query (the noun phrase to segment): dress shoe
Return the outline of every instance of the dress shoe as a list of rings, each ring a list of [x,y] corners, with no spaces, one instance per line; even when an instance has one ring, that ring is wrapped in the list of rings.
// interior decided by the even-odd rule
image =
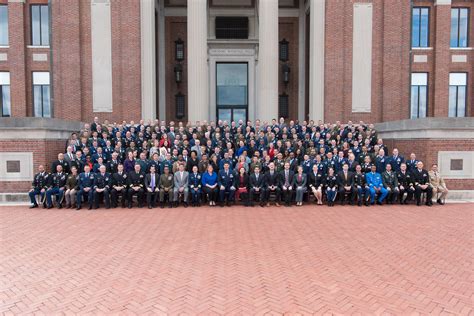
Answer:
[[[35,203],[35,204],[30,205],[29,209],[30,207],[30,209],[35,208],[39,207],[37,206],[39,205]]]

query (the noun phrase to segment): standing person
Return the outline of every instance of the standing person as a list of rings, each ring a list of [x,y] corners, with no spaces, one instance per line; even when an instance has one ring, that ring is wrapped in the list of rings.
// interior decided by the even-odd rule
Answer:
[[[71,174],[67,176],[66,185],[65,198],[66,204],[66,208],[72,208],[76,202],[76,195],[79,188],[79,177],[76,166],[71,166]]]
[[[284,169],[281,173],[280,180],[282,191],[283,198],[285,202],[285,206],[289,207],[292,196],[293,190],[292,184],[293,182],[294,173],[290,168],[290,163],[285,161],[284,165]]]
[[[163,172],[160,177],[159,189],[160,203],[160,208],[164,208],[165,197],[166,198],[168,198],[168,207],[172,209],[173,203],[173,193],[174,181],[173,176],[170,172],[170,167],[167,165],[165,165],[163,171]]]
[[[105,203],[106,209],[110,209],[110,197],[109,192],[111,180],[110,174],[106,172],[106,165],[101,165],[99,169],[99,173],[96,175],[96,179],[94,185],[94,189],[93,193],[94,197],[95,205],[94,209],[97,209],[99,206],[99,201],[103,196]]]
[[[334,175],[334,170],[333,166],[328,168],[328,173],[324,181],[326,189],[327,200],[328,206],[332,207],[336,198],[337,194],[337,178],[335,174]]]
[[[322,193],[324,181],[323,176],[322,174],[318,172],[318,166],[319,165],[315,164],[312,166],[312,170],[309,176],[309,187],[311,191],[315,197],[317,202],[317,205],[322,205]]]
[[[140,164],[136,163],[134,167],[134,170],[128,173],[128,177],[127,183],[129,188],[127,193],[128,201],[128,208],[132,208],[132,203],[133,195],[137,195],[138,206],[141,208],[143,207],[144,184],[144,174],[142,173]]]
[[[57,172],[52,175],[52,180],[49,188],[46,192],[47,209],[53,208],[52,196],[56,197],[57,208],[62,208],[62,202],[64,195],[67,174],[63,172],[63,168],[61,164],[57,164],[56,167]]]
[[[76,211],[81,209],[82,200],[83,196],[87,196],[89,206],[89,210],[92,209],[93,199],[93,187],[95,179],[95,174],[91,173],[91,169],[89,165],[84,165],[84,172],[80,174],[79,179],[79,190],[76,197],[76,206],[77,204]]]
[[[156,204],[159,192],[159,178],[156,172],[156,168],[155,165],[151,165],[150,168],[150,173],[146,174],[145,179],[146,197],[147,201],[147,205],[149,209],[156,207]]]
[[[230,203],[234,201],[235,193],[236,190],[234,184],[234,174],[230,167],[230,161],[225,161],[223,165],[223,169],[219,171],[218,179],[219,193],[219,199],[222,208],[226,199],[227,194],[227,201],[226,205],[230,207]]]
[[[369,203],[368,198],[370,195],[370,191],[368,186],[366,182],[365,174],[363,172],[362,174],[362,169],[361,165],[357,165],[355,171],[356,169],[356,171],[353,176],[353,183],[352,181],[353,189],[353,195],[352,200],[354,204],[355,200],[355,198],[357,194],[357,198],[358,206],[361,206],[363,201],[365,201],[365,205],[369,207]]]
[[[280,176],[278,172],[276,171],[275,164],[271,161],[268,165],[269,170],[264,174],[265,178],[266,190],[265,201],[268,207],[269,205],[269,198],[271,193],[275,193],[276,197],[275,198],[275,204],[276,206],[280,206],[281,195],[280,182]]]
[[[438,166],[437,164],[433,164],[431,170],[429,171],[430,183],[434,195],[437,203],[441,205],[445,204],[445,200],[449,192],[447,188],[444,180],[441,176],[438,171]]]
[[[254,195],[259,193],[260,205],[262,207],[264,206],[265,186],[265,182],[264,175],[260,174],[260,167],[255,165],[254,172],[249,178],[249,185],[250,189],[249,198],[249,206],[253,206],[254,204]]]
[[[417,203],[417,207],[421,205],[421,195],[424,191],[426,194],[426,206],[432,206],[432,195],[433,191],[430,184],[430,180],[428,172],[423,168],[423,162],[419,161],[418,160],[416,169],[413,172],[413,180],[415,183],[415,195]]]
[[[338,184],[338,193],[340,196],[340,201],[341,205],[345,205],[346,194],[351,203],[349,204],[353,205],[353,201],[352,197],[353,193],[353,173],[349,170],[349,166],[347,162],[345,162],[342,166],[342,170],[338,172],[337,176]]]
[[[376,203],[381,206],[388,193],[387,189],[384,188],[381,175],[377,172],[377,167],[374,165],[372,165],[370,173],[366,174],[366,180],[369,187],[371,200],[370,204],[372,205],[375,203],[376,195],[376,194],[380,193],[380,197],[378,199]]]
[[[238,201],[240,196],[242,195],[242,201],[244,201],[244,205],[248,207],[248,191],[249,177],[246,172],[245,168],[243,166],[238,170],[239,174],[235,177],[235,182],[234,186],[236,187],[235,200],[237,200]]]
[[[216,204],[217,197],[218,193],[218,188],[217,175],[214,171],[212,164],[208,164],[207,170],[202,176],[202,180],[203,192],[208,196],[209,200],[209,205],[211,206],[215,206]]]
[[[135,162],[134,156],[132,151],[130,151],[127,153],[127,157],[124,162],[124,169],[127,174],[133,171],[134,170]]]
[[[294,176],[293,181],[293,187],[295,188],[296,196],[295,201],[296,199],[297,206],[302,206],[303,204],[303,196],[307,189],[307,175],[303,173],[303,167],[298,165],[297,170],[297,174]]]
[[[117,172],[112,175],[111,192],[111,203],[113,208],[116,208],[118,205],[118,196],[121,196],[121,202],[122,208],[125,208],[127,197],[127,175],[124,171],[124,167],[122,163],[118,163],[117,168]]]
[[[38,203],[36,201],[36,196],[39,195],[40,197],[40,203],[43,203],[43,207],[46,207],[46,200],[45,202],[46,194],[46,190],[48,186],[49,182],[50,176],[44,169],[44,165],[38,165],[38,173],[34,177],[32,184],[32,188],[29,192],[29,196],[30,198],[31,204],[30,208],[34,208],[38,207]]]
[[[393,204],[397,199],[399,194],[398,181],[397,175],[392,171],[392,165],[387,163],[386,167],[386,171],[382,173],[382,179],[383,185],[387,190],[388,191],[387,198],[387,203],[389,204]]]
[[[191,200],[192,206],[199,206],[201,201],[201,175],[198,171],[199,167],[195,165],[192,167],[192,171],[189,176],[189,191],[191,195]]]
[[[173,193],[175,206],[176,208],[179,204],[179,194],[183,194],[183,197],[184,207],[188,207],[188,194],[189,190],[188,185],[189,175],[188,171],[185,171],[185,164],[186,163],[182,162],[179,165],[179,169],[174,175],[174,186]]]
[[[407,170],[407,164],[403,162],[400,166],[400,170],[397,174],[398,183],[399,187],[399,200],[400,204],[408,204],[408,202],[412,200],[412,199],[415,192],[412,173]],[[407,197],[405,199],[405,193],[407,193]]]

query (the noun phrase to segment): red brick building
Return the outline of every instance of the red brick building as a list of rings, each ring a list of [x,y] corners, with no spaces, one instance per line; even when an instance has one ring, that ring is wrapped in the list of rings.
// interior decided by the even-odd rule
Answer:
[[[474,33],[472,29],[474,18],[474,2],[469,0],[419,0],[387,1],[353,0],[30,0],[0,0],[0,56],[1,116],[15,118],[44,117],[76,122],[89,122],[96,116],[111,121],[154,119],[180,121],[259,119],[266,121],[279,117],[302,120],[387,122],[425,118],[425,131],[429,131],[432,118],[444,119],[446,127],[460,121],[451,117],[463,117],[465,151],[472,153],[472,118],[474,111]],[[11,151],[8,142],[16,140],[3,132],[1,151]],[[450,144],[452,134],[436,140],[439,144]],[[421,142],[427,144],[434,138],[427,132]],[[403,140],[420,137],[420,132],[403,136]],[[395,144],[402,136],[392,133],[390,137]],[[391,125],[392,131],[404,125]],[[472,161],[467,161],[468,166],[473,170]]]

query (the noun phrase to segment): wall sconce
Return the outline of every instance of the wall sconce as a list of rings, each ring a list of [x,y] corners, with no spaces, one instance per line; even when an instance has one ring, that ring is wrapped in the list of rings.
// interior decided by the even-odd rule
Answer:
[[[185,57],[184,46],[184,42],[179,37],[178,40],[175,41],[175,60],[179,62],[183,61]]]
[[[174,68],[175,78],[176,83],[180,83],[182,82],[183,68],[181,64],[176,64]]]
[[[283,81],[286,85],[289,81],[290,68],[287,64],[283,64],[282,68],[283,80]]]

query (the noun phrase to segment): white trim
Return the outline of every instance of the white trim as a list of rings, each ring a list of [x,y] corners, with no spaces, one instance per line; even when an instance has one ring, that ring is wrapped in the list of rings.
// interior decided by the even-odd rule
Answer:
[[[427,85],[427,83],[428,73],[412,73],[411,76],[411,85],[422,86]]]
[[[472,47],[450,47],[450,50],[454,50],[452,51],[459,50],[473,50],[474,48]]]
[[[413,47],[410,49],[415,50],[433,50],[433,47]]]
[[[7,49],[11,47],[8,45],[0,45],[0,49]]]
[[[27,45],[27,48],[36,49],[48,49],[50,48],[49,44],[48,46],[34,45]]]
[[[0,74],[0,85],[10,85],[10,73],[5,71],[1,71]]]
[[[466,86],[467,82],[467,73],[454,73],[454,72],[449,74],[449,85],[452,86]]]
[[[33,85],[49,85],[50,83],[50,73],[48,72],[33,72],[32,77],[33,75]]]

